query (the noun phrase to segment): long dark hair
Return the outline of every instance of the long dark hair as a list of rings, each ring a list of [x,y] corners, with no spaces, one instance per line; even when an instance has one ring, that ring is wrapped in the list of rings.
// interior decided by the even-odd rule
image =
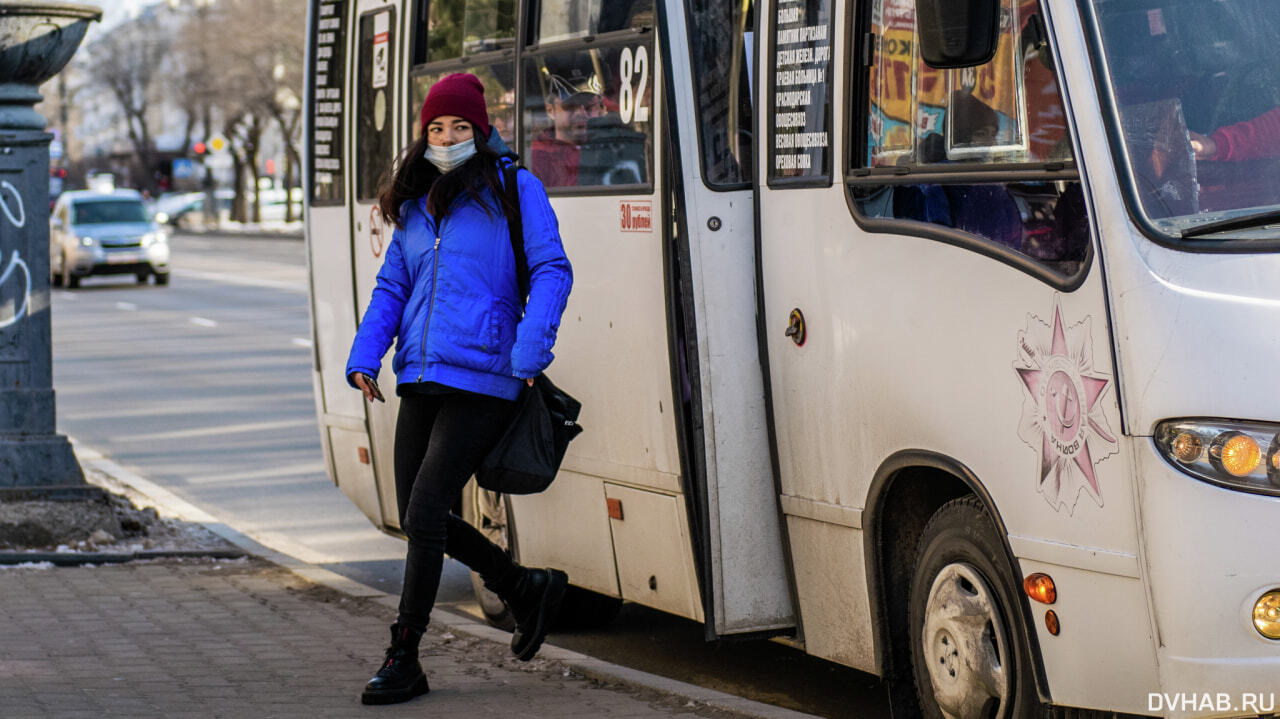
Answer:
[[[487,214],[504,216],[519,209],[511,206],[502,186],[498,168],[499,154],[491,148],[477,128],[474,138],[476,153],[461,165],[443,175],[425,156],[429,144],[426,133],[403,150],[381,182],[378,203],[383,218],[403,229],[401,207],[404,202],[427,196],[427,211],[438,220],[443,217],[455,199],[464,192],[471,196]],[[500,205],[496,208],[484,198],[483,191],[487,188]]]

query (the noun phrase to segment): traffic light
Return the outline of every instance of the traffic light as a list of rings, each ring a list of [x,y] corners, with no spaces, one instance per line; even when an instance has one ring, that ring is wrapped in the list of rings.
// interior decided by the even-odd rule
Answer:
[[[203,142],[196,142],[193,147],[193,150],[196,155],[201,156],[205,155],[207,152],[207,145]]]

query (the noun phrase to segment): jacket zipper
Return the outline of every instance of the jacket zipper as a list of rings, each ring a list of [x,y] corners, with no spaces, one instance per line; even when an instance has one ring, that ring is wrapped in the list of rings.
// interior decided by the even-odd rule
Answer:
[[[428,313],[425,320],[421,345],[421,353],[420,372],[417,378],[418,383],[422,381],[425,370],[425,346],[432,313],[434,307],[434,303],[438,273],[439,259],[438,250],[441,243],[441,239],[438,235],[435,240],[433,252],[433,273],[431,289],[431,295],[428,308]]]

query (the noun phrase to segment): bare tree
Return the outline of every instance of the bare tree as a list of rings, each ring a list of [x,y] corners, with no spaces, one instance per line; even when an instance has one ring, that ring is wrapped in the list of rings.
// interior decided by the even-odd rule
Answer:
[[[141,166],[141,181],[148,186],[152,185],[156,153],[148,117],[154,95],[159,89],[165,59],[169,53],[171,44],[170,36],[161,26],[155,14],[145,13],[134,22],[120,25],[92,46],[92,61],[88,65],[91,78],[109,89],[124,115],[129,139],[134,148],[138,162]]]
[[[292,188],[300,162],[302,106],[299,99],[302,93],[306,4],[295,0],[220,0],[216,4],[200,8],[188,18],[189,42],[183,42],[183,65],[193,69],[204,68],[203,75],[193,76],[187,84],[200,84],[203,96],[222,118],[236,177],[237,198],[233,205],[233,215],[242,220],[251,215],[255,222],[261,217],[257,189],[262,170],[260,159],[263,135],[273,123],[282,137],[285,155],[285,187]],[[244,172],[252,174],[252,213],[246,210]],[[286,220],[293,220],[292,203],[286,202]],[[217,63],[217,72],[208,72],[209,56]],[[210,38],[216,38],[216,45],[209,47]]]
[[[186,118],[183,142],[184,149],[191,146],[198,125],[202,137],[208,137],[214,133],[212,114],[217,98],[216,90],[210,85],[209,79],[217,62],[224,60],[218,44],[218,38],[210,33],[211,3],[204,0],[189,7],[185,20],[177,32],[177,43],[173,50],[173,62],[175,69],[168,81],[170,95],[182,109]]]

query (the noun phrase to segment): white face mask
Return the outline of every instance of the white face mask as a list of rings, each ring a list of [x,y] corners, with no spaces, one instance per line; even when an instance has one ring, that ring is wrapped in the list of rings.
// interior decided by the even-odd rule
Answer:
[[[472,157],[476,151],[474,139],[469,139],[463,142],[448,146],[436,145],[428,145],[425,155],[425,158],[438,168],[442,173],[447,172],[462,164]]]

